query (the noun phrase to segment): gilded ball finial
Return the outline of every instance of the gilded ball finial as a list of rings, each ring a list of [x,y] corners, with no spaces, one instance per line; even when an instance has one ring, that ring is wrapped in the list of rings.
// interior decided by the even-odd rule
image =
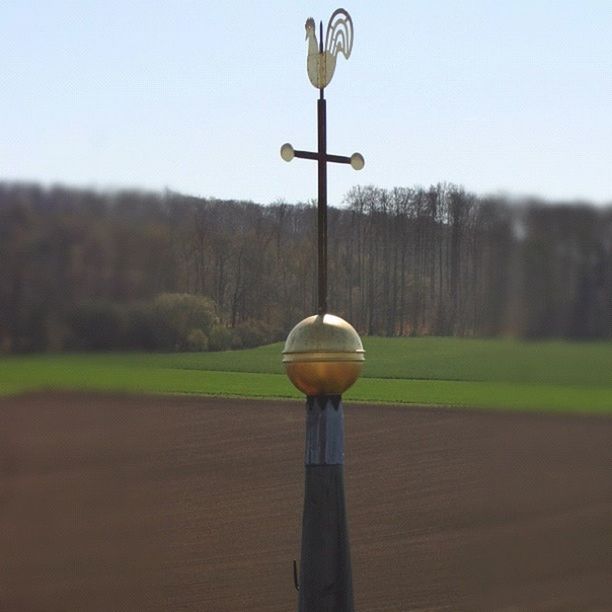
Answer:
[[[330,395],[340,395],[356,381],[361,373],[365,357],[362,343],[358,334],[350,324],[341,318],[330,314],[311,316],[298,323],[288,335],[283,352],[283,361],[288,377],[297,388],[309,396]]]

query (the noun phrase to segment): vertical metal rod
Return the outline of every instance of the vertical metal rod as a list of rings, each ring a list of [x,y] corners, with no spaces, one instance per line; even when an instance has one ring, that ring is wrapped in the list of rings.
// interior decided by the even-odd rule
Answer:
[[[318,315],[324,315],[327,311],[327,171],[326,148],[326,102],[324,98],[324,89],[321,88],[317,107],[318,145],[318,257],[317,265],[318,273]],[[320,61],[323,61],[323,24],[320,20],[319,35],[319,43]]]
[[[318,113],[318,312],[321,316],[327,312],[327,174],[326,151],[326,100],[321,98],[317,101]]]
[[[323,51],[323,22],[324,21],[320,20],[319,29],[319,52],[322,53]]]

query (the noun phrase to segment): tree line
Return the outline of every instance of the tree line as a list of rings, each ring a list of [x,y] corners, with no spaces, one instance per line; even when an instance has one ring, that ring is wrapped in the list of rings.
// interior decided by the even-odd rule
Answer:
[[[295,323],[316,310],[316,209],[314,203],[258,205],[254,203],[191,197],[171,192],[101,191],[0,182],[0,352],[105,348],[188,350],[250,346],[282,338]],[[365,334],[391,336],[410,335],[511,336],[531,338],[612,338],[612,208],[531,200],[516,202],[504,197],[478,197],[455,185],[440,184],[426,188],[398,188],[356,187],[347,194],[343,207],[328,209],[329,307]]]

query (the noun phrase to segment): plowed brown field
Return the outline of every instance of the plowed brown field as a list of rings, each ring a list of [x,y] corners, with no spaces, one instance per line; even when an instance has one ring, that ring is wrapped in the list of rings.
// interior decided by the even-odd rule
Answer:
[[[297,609],[292,577],[292,559],[298,558],[303,482],[303,405],[293,402],[76,394],[35,394],[0,400],[0,611],[114,611],[118,610],[285,611]],[[612,418],[563,416],[382,406],[346,406],[346,481],[356,603],[358,612],[425,610],[612,610]]]

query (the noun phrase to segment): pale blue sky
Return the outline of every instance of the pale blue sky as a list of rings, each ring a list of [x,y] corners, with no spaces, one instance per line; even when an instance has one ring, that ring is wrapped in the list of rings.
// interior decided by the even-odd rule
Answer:
[[[297,148],[316,147],[316,91],[307,80],[304,23],[308,15],[325,22],[336,7],[345,6],[355,23],[355,43],[350,61],[339,58],[335,76],[328,89],[328,150],[338,154],[364,153],[367,167],[358,174],[345,165],[329,169],[329,202],[337,205],[350,187],[361,183],[387,187],[452,181],[480,194],[500,191],[554,198],[612,201],[612,1],[465,0],[358,2],[268,0],[264,2],[229,0],[210,2],[0,0],[0,179],[58,182],[77,186],[167,188],[194,195],[244,199],[267,203],[282,198],[290,202],[309,200],[317,195],[315,163],[299,159],[287,164],[279,156],[280,145],[288,140]]]

